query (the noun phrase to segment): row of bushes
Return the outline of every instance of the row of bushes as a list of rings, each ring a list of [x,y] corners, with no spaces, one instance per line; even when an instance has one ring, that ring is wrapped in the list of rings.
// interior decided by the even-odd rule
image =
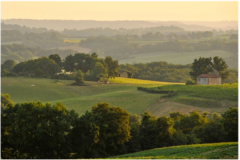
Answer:
[[[144,92],[152,93],[163,94],[167,94],[175,92],[173,91],[169,91],[163,90],[165,91],[161,90],[156,90],[153,88],[137,87],[137,90],[146,91]]]

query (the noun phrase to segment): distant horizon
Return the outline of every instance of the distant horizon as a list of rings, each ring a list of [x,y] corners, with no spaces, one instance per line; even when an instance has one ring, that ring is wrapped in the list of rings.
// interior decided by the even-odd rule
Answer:
[[[140,21],[238,21],[238,1],[69,1],[1,1],[1,19],[26,19],[49,20],[85,20],[108,21],[123,21],[127,20],[131,21],[133,20]]]
[[[111,21],[109,22],[114,21],[141,21],[156,22],[177,22],[175,21],[180,22],[227,22],[225,21],[231,22],[235,22],[239,20],[217,20],[219,21],[215,20],[211,21],[203,20],[202,21],[198,20],[199,21],[193,20],[192,21],[190,20],[185,21],[187,20],[102,20],[88,19],[84,20],[78,19],[80,20],[68,19],[36,19],[20,18],[10,18],[8,19],[0,19],[3,20],[49,20],[64,21]]]

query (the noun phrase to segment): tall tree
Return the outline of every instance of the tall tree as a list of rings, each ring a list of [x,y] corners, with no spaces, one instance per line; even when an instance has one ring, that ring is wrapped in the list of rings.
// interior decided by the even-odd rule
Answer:
[[[234,107],[229,108],[222,116],[223,118],[224,127],[227,133],[227,140],[230,141],[238,141],[238,108]]]
[[[31,60],[23,62],[20,63],[14,66],[14,72],[21,75],[28,75],[41,77],[46,76],[50,76],[55,74],[56,73],[60,72],[60,68],[56,63],[55,61],[50,59],[46,57],[42,57],[34,60]]]
[[[5,158],[22,158],[20,159],[31,158],[43,159],[50,158],[69,158],[70,150],[69,138],[68,136],[70,132],[73,123],[78,116],[74,111],[68,111],[60,102],[53,106],[48,103],[44,105],[44,104],[40,102],[30,102],[28,103],[16,104],[15,106],[9,105],[2,111],[1,116],[2,123],[1,127],[2,133],[2,157]]]
[[[9,72],[11,72],[13,69],[16,63],[14,62],[16,61],[10,60],[6,60],[1,66],[1,70],[5,70],[4,69],[8,71]]]
[[[108,73],[107,75],[107,70],[102,63],[98,62],[96,62],[95,66],[92,73],[93,73],[93,74],[96,79],[97,80],[99,80],[102,76],[103,78],[107,77]]]
[[[129,113],[124,110],[120,107],[112,107],[107,103],[98,103],[97,105],[93,107],[91,112],[94,116],[96,125],[100,127],[100,130],[99,141],[96,146],[96,150],[100,153],[101,157],[107,157],[116,154],[118,151],[119,147],[130,139],[129,115]]]
[[[140,137],[140,127],[141,123],[140,118],[138,115],[134,114],[135,115],[130,115],[129,120],[130,129],[131,129],[130,131],[131,139],[126,143],[125,144],[127,148],[127,152],[130,153],[136,152],[141,150]]]
[[[67,56],[64,61],[64,69],[68,72],[69,71],[73,72],[75,68],[75,61],[74,56],[70,54],[70,55]]]
[[[140,126],[140,138],[141,148],[144,150],[150,149],[158,147],[158,140],[157,136],[158,134],[157,119],[156,117],[152,115],[147,111],[142,114],[142,122]]]
[[[83,85],[84,83],[83,74],[81,70],[77,70],[79,71],[76,71],[75,76],[75,80],[77,85]]]
[[[118,73],[118,66],[119,68],[118,60],[113,60],[112,57],[108,56],[105,58],[105,62],[107,66],[108,72],[108,78],[115,78],[115,77]]]
[[[85,114],[78,119],[77,118],[76,123],[73,128],[70,134],[70,140],[71,144],[72,152],[75,153],[75,158],[92,158],[97,156],[98,155],[97,152],[98,152],[95,146],[99,142],[99,138],[100,130],[99,126],[95,123],[94,116],[92,113],[87,111]]]
[[[216,55],[213,59],[213,69],[217,70],[219,74],[223,80],[227,79],[228,75],[229,77],[229,72],[227,70],[228,66],[225,61],[221,58],[217,56]]]
[[[227,70],[228,67],[225,61],[221,58],[217,56],[213,57],[215,58],[208,57],[210,58],[204,58],[200,57],[199,59],[194,59],[194,63],[193,61],[191,68],[192,68],[192,71],[190,71],[190,74],[195,81],[197,79],[195,78],[201,74],[206,74],[210,73],[215,70],[218,71],[219,75],[223,78],[221,79],[226,79],[228,77],[229,73]]]
[[[213,66],[211,65],[213,65],[211,61],[212,61],[212,58],[211,57],[207,58],[203,58],[201,57],[198,59],[194,59],[194,61],[191,67],[192,69],[192,71],[190,71],[190,74],[195,81],[197,79],[195,78],[201,74],[207,74],[213,71]]]
[[[174,128],[173,129],[174,123],[174,121],[172,119],[165,116],[161,116],[163,117],[159,117],[157,121],[158,134],[159,146],[164,147],[162,146],[167,146],[171,145],[171,143],[174,133],[176,132]]]
[[[10,98],[10,95],[9,94],[5,94],[1,93],[1,108],[3,108],[7,106],[8,104],[12,104],[13,106],[13,102]]]
[[[62,62],[61,57],[57,54],[52,54],[51,56],[50,54],[48,58],[54,60],[61,68],[62,66]]]

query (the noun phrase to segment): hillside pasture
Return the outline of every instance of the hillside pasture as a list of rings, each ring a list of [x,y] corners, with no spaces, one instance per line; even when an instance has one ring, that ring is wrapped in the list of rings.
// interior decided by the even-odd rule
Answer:
[[[169,116],[170,113],[175,112],[180,112],[186,114],[190,113],[188,112],[196,111],[200,113],[200,114],[204,112],[208,112],[210,116],[215,112],[216,112],[219,114],[221,114],[225,112],[231,107],[238,107],[238,102],[220,101],[215,101],[207,99],[202,99],[206,102],[204,104],[198,101],[196,101],[194,97],[187,97],[175,98],[175,100],[171,99],[172,98],[168,99],[162,98],[160,97],[155,103],[148,108],[146,109],[150,112],[149,113],[158,117],[166,115],[167,116]],[[216,102],[217,103],[212,103],[212,102]]]
[[[227,142],[225,143],[214,143],[204,144],[186,145],[169,147],[159,148],[144,151],[128,154],[112,157],[110,158],[125,159],[238,159],[238,142]]]
[[[179,111],[186,114],[195,110],[201,113],[207,110],[211,115],[213,112],[224,113],[229,107],[237,105],[238,101],[221,101],[209,99],[192,97],[185,94],[177,95],[176,97],[166,98],[162,98],[167,94],[154,94],[137,90],[137,87],[142,86],[151,89],[157,89],[159,86],[166,87],[166,85],[182,86],[186,85],[177,85],[173,83],[141,80],[117,77],[114,79],[110,79],[110,84],[86,81],[86,86],[71,86],[69,85],[75,81],[69,80],[61,80],[38,78],[28,78],[18,77],[14,78],[10,77],[2,77],[1,82],[2,93],[10,95],[12,100],[16,103],[35,101],[49,102],[52,104],[59,102],[63,103],[68,109],[73,109],[82,116],[88,109],[90,111],[92,106],[96,105],[99,102],[104,102],[108,103],[112,106],[118,106],[133,114],[141,114],[147,110],[152,114],[158,116],[169,115],[169,113]],[[214,104],[214,107],[208,104]],[[218,104],[222,104],[220,108]],[[30,85],[36,85],[33,87]]]
[[[203,51],[185,52],[173,52],[169,51],[153,52],[143,53],[132,56],[135,58],[133,58],[119,60],[119,63],[122,64],[130,63],[128,64],[139,63],[145,63],[161,61],[165,61],[169,63],[177,64],[181,64],[183,65],[192,63],[194,59],[198,59],[200,57],[211,57],[218,56],[222,58],[227,58],[234,54],[228,52],[216,50],[214,51]]]
[[[174,95],[168,97],[164,96],[165,98],[162,97],[147,109],[152,115],[159,116],[168,115],[172,112],[176,112],[178,111],[186,114],[192,111],[197,111],[200,113],[207,111],[210,115],[216,112],[220,114],[224,113],[229,107],[238,107],[238,84],[224,84],[222,85],[202,86],[196,85],[165,85],[158,87],[143,87],[146,89],[145,91],[149,92],[153,90],[160,92],[165,91],[174,91]]]
[[[86,86],[71,86],[69,85],[75,81],[65,80],[44,79],[40,78],[12,78],[2,77],[2,93],[10,95],[12,100],[16,103],[26,102],[31,101],[35,101],[39,100],[43,102],[50,102],[52,105],[58,102],[62,102],[68,109],[73,109],[80,114],[84,114],[87,110],[91,110],[91,107],[95,105],[99,102],[106,102],[111,104],[109,105],[119,106],[123,108],[129,112],[135,114],[139,114],[143,113],[146,109],[157,101],[162,95],[155,95],[139,91],[136,89],[138,84],[129,84],[125,83],[117,84],[104,84],[96,82],[86,82]],[[143,86],[147,86],[157,86],[161,84],[161,82],[155,82],[158,84],[147,84]],[[36,87],[30,87],[33,83]]]

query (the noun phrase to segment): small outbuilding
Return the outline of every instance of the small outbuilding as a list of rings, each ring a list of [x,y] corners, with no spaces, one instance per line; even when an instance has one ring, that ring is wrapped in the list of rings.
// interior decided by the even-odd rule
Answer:
[[[119,77],[128,78],[128,73],[125,71],[118,71],[119,73]]]
[[[220,85],[221,83],[221,77],[218,73],[217,71],[214,71],[210,74],[202,74],[198,76],[197,77],[197,85]]]

